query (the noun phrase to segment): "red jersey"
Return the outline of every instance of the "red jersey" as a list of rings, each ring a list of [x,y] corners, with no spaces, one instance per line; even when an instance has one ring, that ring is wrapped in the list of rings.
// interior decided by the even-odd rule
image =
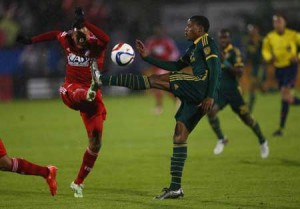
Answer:
[[[90,58],[96,58],[99,66],[99,70],[103,68],[104,58],[104,54],[107,44],[109,41],[109,36],[100,29],[94,25],[84,20],[84,26],[92,33],[87,36],[87,41],[90,43],[89,54],[85,56],[83,51],[79,51],[73,44],[71,40],[71,36],[65,30],[64,32],[58,31],[53,31],[41,34],[36,36],[31,39],[33,43],[41,42],[45,41],[58,40],[64,50],[66,57],[66,72],[65,83],[77,83],[81,84],[86,87],[90,86],[91,80],[92,79],[90,69]]]
[[[155,57],[156,58],[163,60],[175,60],[178,58],[179,54],[179,52],[173,40],[167,37],[152,37],[147,40],[146,45],[148,49],[151,53],[151,55]]]
[[[6,155],[7,154],[4,144],[3,145],[1,138],[0,141],[0,158]]]

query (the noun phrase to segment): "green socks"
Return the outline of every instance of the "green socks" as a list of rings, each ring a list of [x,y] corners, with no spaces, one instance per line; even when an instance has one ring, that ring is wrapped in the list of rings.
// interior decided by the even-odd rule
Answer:
[[[220,122],[218,117],[213,117],[215,118],[208,118],[210,124],[212,128],[216,135],[217,135],[218,139],[224,139],[224,135],[222,131],[220,126]]]
[[[170,172],[172,177],[171,179],[171,183],[169,188],[172,190],[177,190],[181,188],[181,179],[184,166],[186,158],[187,158],[187,144],[174,144],[173,151],[173,155],[171,158],[171,170]]]
[[[118,74],[120,75],[115,75],[109,76],[103,75],[101,76],[101,80],[104,86],[121,86],[129,88],[135,90],[143,90],[151,88],[149,80],[147,76],[138,75],[128,74]]]

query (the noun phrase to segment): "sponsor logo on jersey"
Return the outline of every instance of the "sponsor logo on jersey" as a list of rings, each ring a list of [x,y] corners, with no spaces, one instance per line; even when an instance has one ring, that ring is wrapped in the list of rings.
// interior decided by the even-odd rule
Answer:
[[[83,57],[76,55],[72,53],[70,53],[67,58],[68,60],[68,64],[72,66],[88,67],[89,65],[89,58],[87,57]]]

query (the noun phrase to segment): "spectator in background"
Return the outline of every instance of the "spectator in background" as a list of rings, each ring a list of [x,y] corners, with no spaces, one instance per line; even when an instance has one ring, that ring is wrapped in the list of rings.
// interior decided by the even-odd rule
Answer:
[[[161,26],[159,25],[154,28],[155,35],[149,38],[146,42],[146,46],[152,56],[161,60],[169,61],[173,61],[178,59],[179,53],[179,51],[174,41],[166,35],[165,29]],[[155,114],[160,115],[163,111],[163,96],[164,92],[161,90],[157,89],[153,89],[154,94],[156,99]],[[167,71],[156,66],[152,66],[152,69],[153,73],[151,74],[156,74],[158,75],[165,74]],[[171,93],[170,96],[172,96]]]
[[[16,6],[15,4],[10,4],[12,5],[9,5],[7,10],[6,10],[4,15],[0,21],[0,31],[2,31],[3,45],[3,47],[11,47],[15,44],[15,40],[20,29],[19,25],[18,25],[14,19],[15,12],[17,7]]]
[[[265,69],[263,68],[262,63],[262,57],[261,53],[262,43],[262,37],[259,30],[258,26],[256,25],[249,24],[247,27],[248,34],[247,45],[247,61],[250,65],[251,71],[250,79],[249,98],[248,106],[250,114],[253,110],[256,98],[256,94],[255,93],[257,89],[263,89],[263,83],[265,79],[266,75]]]

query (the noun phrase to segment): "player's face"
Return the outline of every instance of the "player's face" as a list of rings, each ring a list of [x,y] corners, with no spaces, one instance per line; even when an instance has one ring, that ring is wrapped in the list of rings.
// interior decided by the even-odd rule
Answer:
[[[76,48],[80,49],[84,49],[85,47],[84,48],[84,43],[82,40],[81,42],[79,38],[79,41],[76,37],[76,33],[78,32],[73,32],[72,37],[73,40],[76,47]]]
[[[188,40],[193,41],[195,40],[202,35],[203,35],[203,28],[194,22],[189,19],[187,22],[187,24],[185,28],[185,35]]]
[[[219,37],[219,41],[220,45],[222,48],[223,50],[225,48],[229,45],[231,41],[229,36],[225,34],[220,34]]]
[[[286,25],[285,19],[282,17],[278,16],[274,16],[273,19],[273,26],[276,31],[281,34],[282,33],[284,32]]]

